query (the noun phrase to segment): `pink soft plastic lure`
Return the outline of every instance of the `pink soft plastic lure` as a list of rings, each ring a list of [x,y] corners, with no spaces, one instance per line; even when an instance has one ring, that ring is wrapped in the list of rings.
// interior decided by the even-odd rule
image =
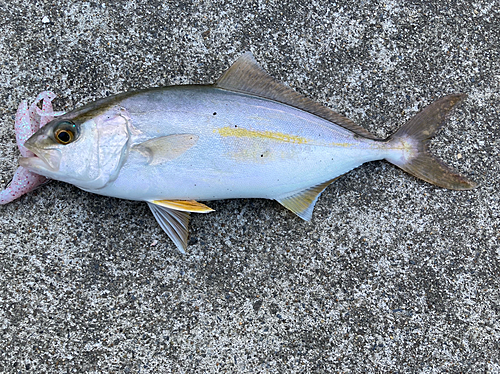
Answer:
[[[35,155],[24,147],[25,141],[29,138],[37,131],[57,116],[62,115],[64,112],[54,112],[51,101],[57,96],[53,92],[45,91],[39,94],[29,107],[26,100],[22,101],[18,108],[15,119],[15,131],[17,144],[21,154],[24,157],[31,157]],[[29,171],[23,167],[19,167],[15,173],[11,182],[6,189],[0,192],[0,204],[6,204],[33,190],[42,184],[48,182],[47,178]],[[40,101],[42,101],[42,108],[37,107]]]

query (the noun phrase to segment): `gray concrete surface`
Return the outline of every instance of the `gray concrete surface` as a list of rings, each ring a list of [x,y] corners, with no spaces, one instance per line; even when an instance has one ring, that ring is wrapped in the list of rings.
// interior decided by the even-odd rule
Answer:
[[[481,185],[471,192],[449,191],[426,184],[383,162],[369,163],[336,181],[321,197],[311,223],[304,223],[276,203],[259,199],[211,202],[216,213],[192,217],[189,254],[180,256],[156,223],[145,204],[92,195],[56,181],[0,209],[0,373],[209,373],[222,372],[287,373],[358,372],[429,373],[500,373],[499,225],[500,195],[500,120],[500,22],[498,1],[375,1],[371,2],[255,1],[235,5],[225,1],[186,2],[97,0],[89,2],[0,0],[0,188],[5,186],[16,168],[18,154],[13,131],[14,113],[21,99],[33,99],[39,91],[50,89],[58,93],[57,108],[64,111],[116,92],[162,85],[212,82],[243,52],[249,49],[272,75],[306,95],[346,115],[379,136],[388,136],[422,107],[447,93],[466,92],[470,95],[433,142],[432,151]]]

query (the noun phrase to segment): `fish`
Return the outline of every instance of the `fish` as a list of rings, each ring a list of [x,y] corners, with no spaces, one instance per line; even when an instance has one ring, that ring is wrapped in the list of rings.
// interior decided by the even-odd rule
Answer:
[[[44,91],[37,95],[36,99],[29,105],[27,101],[23,100],[16,111],[15,122],[14,126],[17,145],[20,152],[23,157],[34,156],[31,152],[24,147],[24,142],[43,126],[51,121],[59,115],[65,114],[62,112],[54,112],[51,102],[57,97],[52,91]],[[30,192],[42,185],[46,184],[50,181],[43,176],[29,171],[21,166],[19,166],[14,175],[11,181],[5,189],[0,192],[0,206],[9,203],[25,194]],[[37,106],[41,102],[41,109]]]
[[[21,157],[18,163],[31,172],[72,184],[85,191],[111,197],[146,202],[159,224],[181,253],[186,253],[190,213],[207,213],[214,210],[200,201],[243,198],[273,199],[306,221],[311,219],[314,206],[323,191],[338,177],[369,161],[384,160],[425,181],[447,189],[468,190],[476,187],[476,183],[457,173],[428,151],[429,141],[441,127],[451,110],[465,98],[465,94],[453,94],[442,97],[425,108],[385,140],[380,139],[349,119],[302,95],[271,77],[257,62],[251,52],[241,55],[213,85],[169,86],[122,93],[95,101],[58,117],[31,136],[24,145],[34,155]]]

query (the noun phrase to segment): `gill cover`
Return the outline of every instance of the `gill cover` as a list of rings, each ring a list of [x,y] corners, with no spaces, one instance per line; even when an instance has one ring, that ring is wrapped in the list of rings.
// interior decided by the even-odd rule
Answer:
[[[99,189],[103,187],[108,183],[114,181],[117,177],[127,155],[127,146],[130,136],[129,128],[130,122],[130,117],[125,109],[120,107],[116,107],[104,114],[94,118],[97,136],[97,142],[94,154],[97,157],[90,163],[93,167],[89,169],[92,177],[96,176],[90,184],[90,189]],[[85,188],[84,186],[76,184],[80,187]]]

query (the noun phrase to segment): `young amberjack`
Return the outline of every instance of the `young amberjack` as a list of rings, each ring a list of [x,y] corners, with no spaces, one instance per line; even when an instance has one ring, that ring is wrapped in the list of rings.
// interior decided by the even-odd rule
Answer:
[[[19,162],[24,168],[47,177],[71,183],[86,191],[108,196],[147,202],[158,222],[182,253],[187,246],[189,212],[211,212],[210,208],[196,201],[237,198],[261,198],[274,199],[303,219],[310,220],[314,206],[320,194],[334,179],[365,162],[384,159],[423,180],[445,188],[463,190],[474,188],[475,184],[452,170],[428,152],[429,140],[441,126],[450,110],[465,97],[461,93],[443,97],[427,107],[387,139],[379,139],[350,120],[303,96],[273,79],[256,62],[250,53],[244,53],[214,85],[172,86],[119,94],[92,103],[57,118],[34,134],[24,145],[37,156],[21,158]]]

